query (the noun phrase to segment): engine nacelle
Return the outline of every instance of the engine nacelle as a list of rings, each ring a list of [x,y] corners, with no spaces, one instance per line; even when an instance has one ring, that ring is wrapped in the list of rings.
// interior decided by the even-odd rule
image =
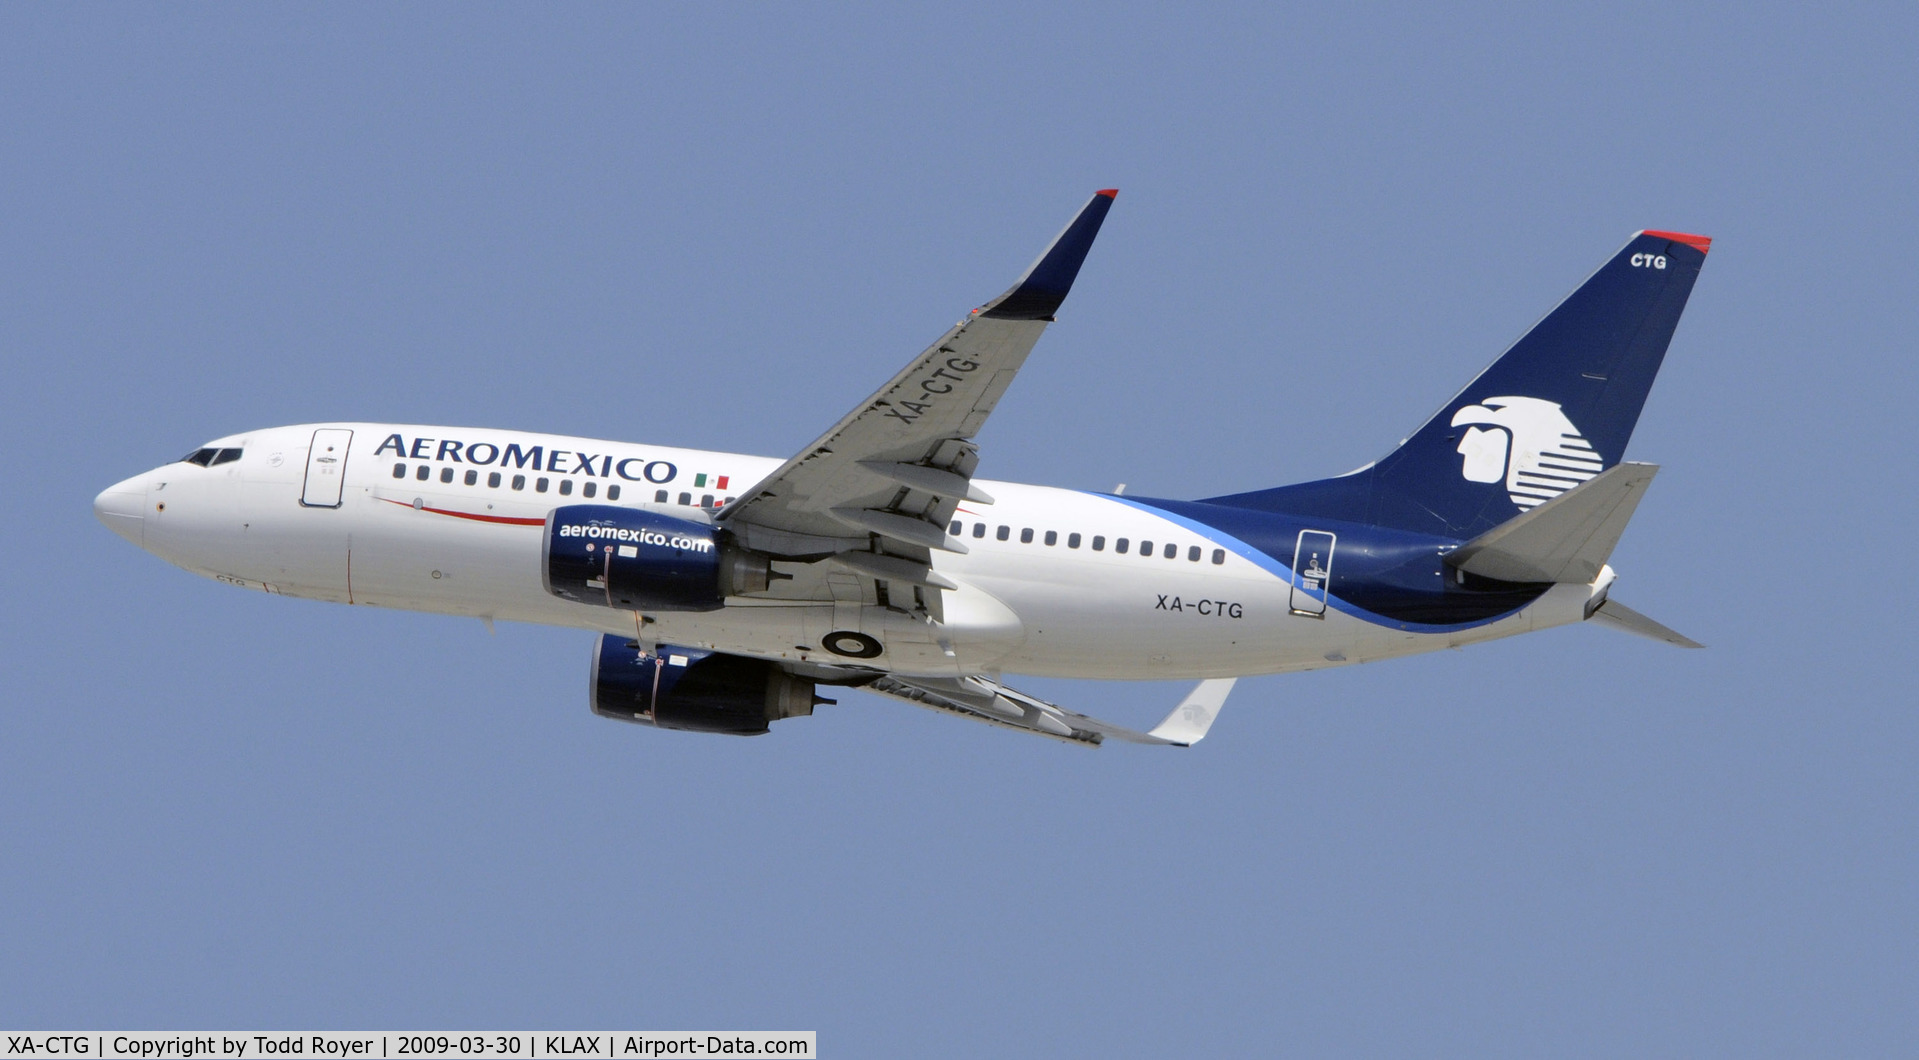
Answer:
[[[765,590],[771,574],[769,557],[731,546],[724,531],[714,526],[647,510],[604,505],[573,505],[552,510],[546,522],[542,575],[547,591],[565,599],[628,610],[699,611],[719,609],[727,596]]]
[[[740,735],[764,734],[772,721],[811,714],[816,700],[814,682],[792,676],[766,660],[664,646],[655,654],[645,654],[635,642],[615,635],[603,635],[594,654],[589,690],[591,710],[604,717],[669,729]]]

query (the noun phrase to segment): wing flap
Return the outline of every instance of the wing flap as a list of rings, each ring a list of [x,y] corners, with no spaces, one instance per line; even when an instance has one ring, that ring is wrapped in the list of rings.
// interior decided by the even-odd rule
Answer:
[[[959,554],[966,554],[971,550],[964,542],[948,533],[946,527],[896,511],[874,508],[833,508],[830,512],[833,518],[849,526],[911,545]]]
[[[969,478],[951,471],[925,465],[878,461],[860,461],[859,466],[892,482],[929,493],[944,496],[956,496],[972,502],[990,505],[994,503],[993,498],[973,484]]]
[[[835,554],[831,559],[832,563],[871,577],[891,581],[897,581],[942,590],[954,590],[959,588],[957,583],[933,571],[928,564],[881,553],[848,551]]]

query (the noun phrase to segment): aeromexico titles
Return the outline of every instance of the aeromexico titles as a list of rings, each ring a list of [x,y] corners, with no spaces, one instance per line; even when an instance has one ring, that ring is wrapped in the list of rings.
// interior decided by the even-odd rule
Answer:
[[[274,594],[594,629],[590,706],[606,717],[683,730],[756,735],[774,721],[812,713],[824,687],[855,688],[979,721],[1076,742],[1193,743],[1205,735],[1236,678],[1398,657],[1589,620],[1688,647],[1692,642],[1614,600],[1609,555],[1657,468],[1621,458],[1711,242],[1702,236],[1643,230],[1400,445],[1375,463],[1334,478],[1191,501],[1123,496],[984,480],[974,438],[1068,293],[1116,194],[1097,192],[1017,284],[951,328],[881,388],[789,460],[487,429],[363,423],[308,424],[234,434],[108,488],[94,501],[98,518],[127,539],[192,572]],[[1199,679],[1191,694],[1150,732],[1136,732],[1021,693],[1004,682],[1007,673],[1086,678]]]

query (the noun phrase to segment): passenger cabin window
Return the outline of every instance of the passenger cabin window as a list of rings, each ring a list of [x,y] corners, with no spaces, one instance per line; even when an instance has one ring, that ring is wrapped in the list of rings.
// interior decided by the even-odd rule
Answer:
[[[491,488],[497,488],[501,485],[502,479],[501,473],[497,472],[491,472],[488,476],[488,486]]]
[[[549,479],[540,476],[535,482],[535,491],[541,493],[547,492],[549,487]]]
[[[450,467],[442,468],[439,478],[442,483],[451,483],[454,478],[454,469]]]
[[[669,492],[663,489],[656,491],[654,499],[655,503],[659,503],[663,504],[669,502]],[[610,497],[614,495],[609,493]]]
[[[1122,537],[1116,540],[1115,545],[1115,552],[1121,554],[1126,554],[1129,550],[1129,539]]]
[[[419,481],[427,481],[431,475],[431,469],[426,463],[418,466],[415,477]]]
[[[953,520],[950,525],[948,533],[952,536],[958,536],[962,533],[963,527],[963,521],[959,520]]]
[[[1222,565],[1225,561],[1225,550],[1221,549],[1215,549],[1212,554],[1211,562],[1216,565]]]
[[[607,495],[607,500],[618,500],[621,493],[621,486],[617,484],[612,484],[608,486]],[[593,485],[589,483],[586,495],[591,498],[592,494]]]
[[[713,508],[715,499],[711,494],[702,495],[700,503],[700,507],[705,508]]]
[[[573,491],[573,481],[570,479],[563,479],[560,483],[558,492],[563,496],[571,495]]]
[[[1077,549],[1081,546],[1082,537],[1080,533],[1075,532],[1068,535],[1067,542],[1068,549]]]
[[[1201,557],[1201,548],[1195,545],[1190,547],[1188,551],[1188,560],[1192,562],[1199,562]]]
[[[1096,535],[1092,538],[1091,545],[1091,549],[1095,551],[1103,551],[1105,546],[1106,539],[1101,535]]]
[[[996,539],[1000,541],[1007,541],[1010,536],[1010,527],[1006,525],[1001,525],[997,528],[996,535]]]
[[[392,477],[396,479],[403,479],[406,474],[406,465],[403,463],[395,463],[392,472]]]
[[[1023,528],[1021,532],[1020,539],[1021,543],[1026,544],[1032,543],[1034,539],[1034,530],[1030,528]]]
[[[465,473],[463,481],[465,485],[470,486],[477,484],[478,478],[478,471],[469,469]]]
[[[1138,553],[1144,557],[1150,557],[1153,552],[1153,543],[1150,541],[1141,541]]]
[[[517,491],[525,489],[526,480],[526,476],[522,474],[517,474],[513,476],[511,483],[511,488]]]
[[[678,503],[683,506],[691,506],[691,496],[690,492],[683,492],[679,494]]]
[[[1163,558],[1170,560],[1176,558],[1178,553],[1178,546],[1173,543],[1167,543],[1164,547],[1163,554]]]
[[[1053,546],[1057,544],[1058,538],[1057,532],[1049,530],[1044,534],[1044,544],[1048,546]]]
[[[985,524],[981,523],[974,523],[973,532],[972,536],[977,539],[984,538],[987,529]]]

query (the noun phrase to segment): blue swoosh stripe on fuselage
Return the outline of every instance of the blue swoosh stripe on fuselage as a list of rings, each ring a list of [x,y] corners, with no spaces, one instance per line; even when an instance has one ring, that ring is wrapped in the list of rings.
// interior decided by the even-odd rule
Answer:
[[[1116,501],[1175,523],[1228,550],[1272,574],[1289,586],[1295,581],[1289,562],[1221,528],[1167,506],[1191,509],[1209,507],[1197,502],[1180,502],[1096,493],[1090,495]],[[1543,588],[1510,595],[1514,602],[1496,612],[1466,620],[1447,622],[1417,622],[1391,616],[1358,605],[1331,592],[1330,584],[1327,595],[1328,605],[1345,614],[1382,627],[1413,633],[1445,633],[1481,627],[1511,616],[1544,594]],[[1242,509],[1225,509],[1233,518],[1245,520],[1267,520],[1296,534],[1294,523],[1305,529],[1325,529],[1337,533],[1344,544],[1372,529],[1339,521],[1321,520],[1311,525],[1301,519]],[[1378,530],[1379,534],[1396,538],[1409,536],[1402,531]],[[1429,547],[1459,543],[1433,538]]]

